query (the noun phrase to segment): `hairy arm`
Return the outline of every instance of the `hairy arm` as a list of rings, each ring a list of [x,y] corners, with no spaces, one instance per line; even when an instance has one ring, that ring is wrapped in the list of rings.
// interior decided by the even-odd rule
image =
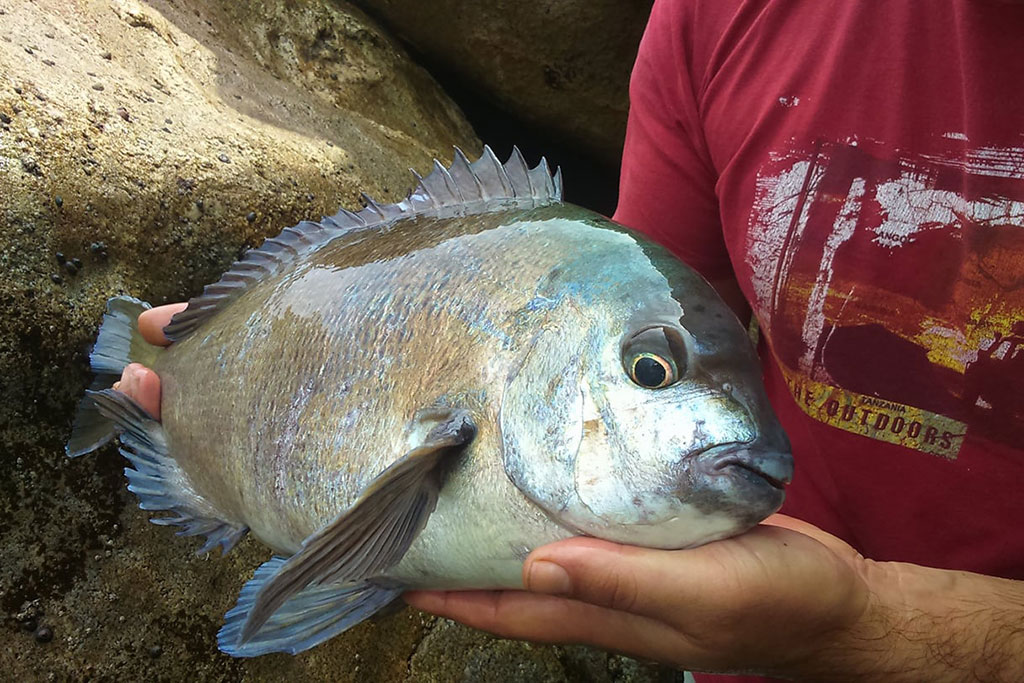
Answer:
[[[862,629],[849,643],[856,648],[845,653],[852,671],[863,672],[862,679],[882,677],[888,680],[977,681],[1024,681],[1024,582],[997,578],[966,572],[934,569],[902,563],[880,563],[878,567],[883,578],[873,582],[873,604]],[[839,640],[823,653],[826,657],[831,654],[841,661],[844,655],[838,651],[843,643]],[[819,663],[807,672],[823,678],[826,674]]]

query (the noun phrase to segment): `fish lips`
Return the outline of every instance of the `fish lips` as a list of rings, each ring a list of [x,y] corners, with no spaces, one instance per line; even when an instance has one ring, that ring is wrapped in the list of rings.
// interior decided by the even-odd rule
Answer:
[[[792,481],[794,470],[794,461],[788,449],[779,448],[759,441],[744,443],[732,443],[719,445],[702,453],[697,463],[698,468],[711,480],[721,480],[730,497],[743,509],[753,515],[765,515],[778,509],[785,497],[785,486]]]
[[[782,490],[792,481],[794,468],[793,458],[790,452],[762,446],[756,443],[746,444],[727,444],[703,453],[702,460],[708,472],[712,474],[717,472],[737,476],[760,483],[760,481],[776,489]]]

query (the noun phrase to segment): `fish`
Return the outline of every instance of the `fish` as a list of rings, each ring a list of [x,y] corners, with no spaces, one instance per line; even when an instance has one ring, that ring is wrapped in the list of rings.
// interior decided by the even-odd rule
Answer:
[[[198,552],[228,551],[249,532],[274,553],[244,586],[218,634],[218,648],[236,658],[306,650],[375,615],[411,589],[520,589],[525,556],[538,546],[578,535],[655,548],[688,548],[741,533],[780,508],[794,469],[788,441],[765,395],[758,357],[747,329],[703,278],[662,247],[601,215],[562,201],[562,176],[545,162],[530,168],[517,148],[505,164],[487,147],[474,163],[456,148],[450,167],[437,162],[403,201],[384,205],[364,195],[365,207],[289,227],[248,253],[169,321],[167,349],[149,346],[137,331],[137,317],[149,304],[127,296],[110,298],[89,360],[97,378],[82,400],[65,451],[76,458],[118,438],[129,485],[143,510],[168,512],[153,523],[180,526],[179,535],[206,537]],[[161,422],[109,385],[130,361],[145,363],[162,377]]]

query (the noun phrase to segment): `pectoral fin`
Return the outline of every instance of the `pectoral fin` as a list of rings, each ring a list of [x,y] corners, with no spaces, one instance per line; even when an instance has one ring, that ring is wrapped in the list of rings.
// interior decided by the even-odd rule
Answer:
[[[248,616],[240,632],[238,646],[243,645],[258,634],[274,613],[312,584],[350,584],[377,576],[400,561],[435,507],[446,462],[475,436],[476,428],[466,411],[448,410],[443,416],[436,412],[431,417],[435,423],[420,444],[377,476],[352,506],[324,528],[309,537],[298,552],[280,565],[272,577],[266,579],[248,610]]]

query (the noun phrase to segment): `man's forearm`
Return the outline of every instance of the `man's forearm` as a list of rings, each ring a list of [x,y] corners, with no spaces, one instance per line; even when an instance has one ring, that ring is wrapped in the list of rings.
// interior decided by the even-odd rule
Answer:
[[[837,634],[830,652],[816,663],[811,663],[805,672],[809,678],[827,680],[944,681],[1024,681],[1024,582],[995,578],[967,572],[941,570],[900,563],[876,563],[868,568],[867,580],[874,594],[861,622],[847,634]],[[820,663],[829,661],[827,671]]]

